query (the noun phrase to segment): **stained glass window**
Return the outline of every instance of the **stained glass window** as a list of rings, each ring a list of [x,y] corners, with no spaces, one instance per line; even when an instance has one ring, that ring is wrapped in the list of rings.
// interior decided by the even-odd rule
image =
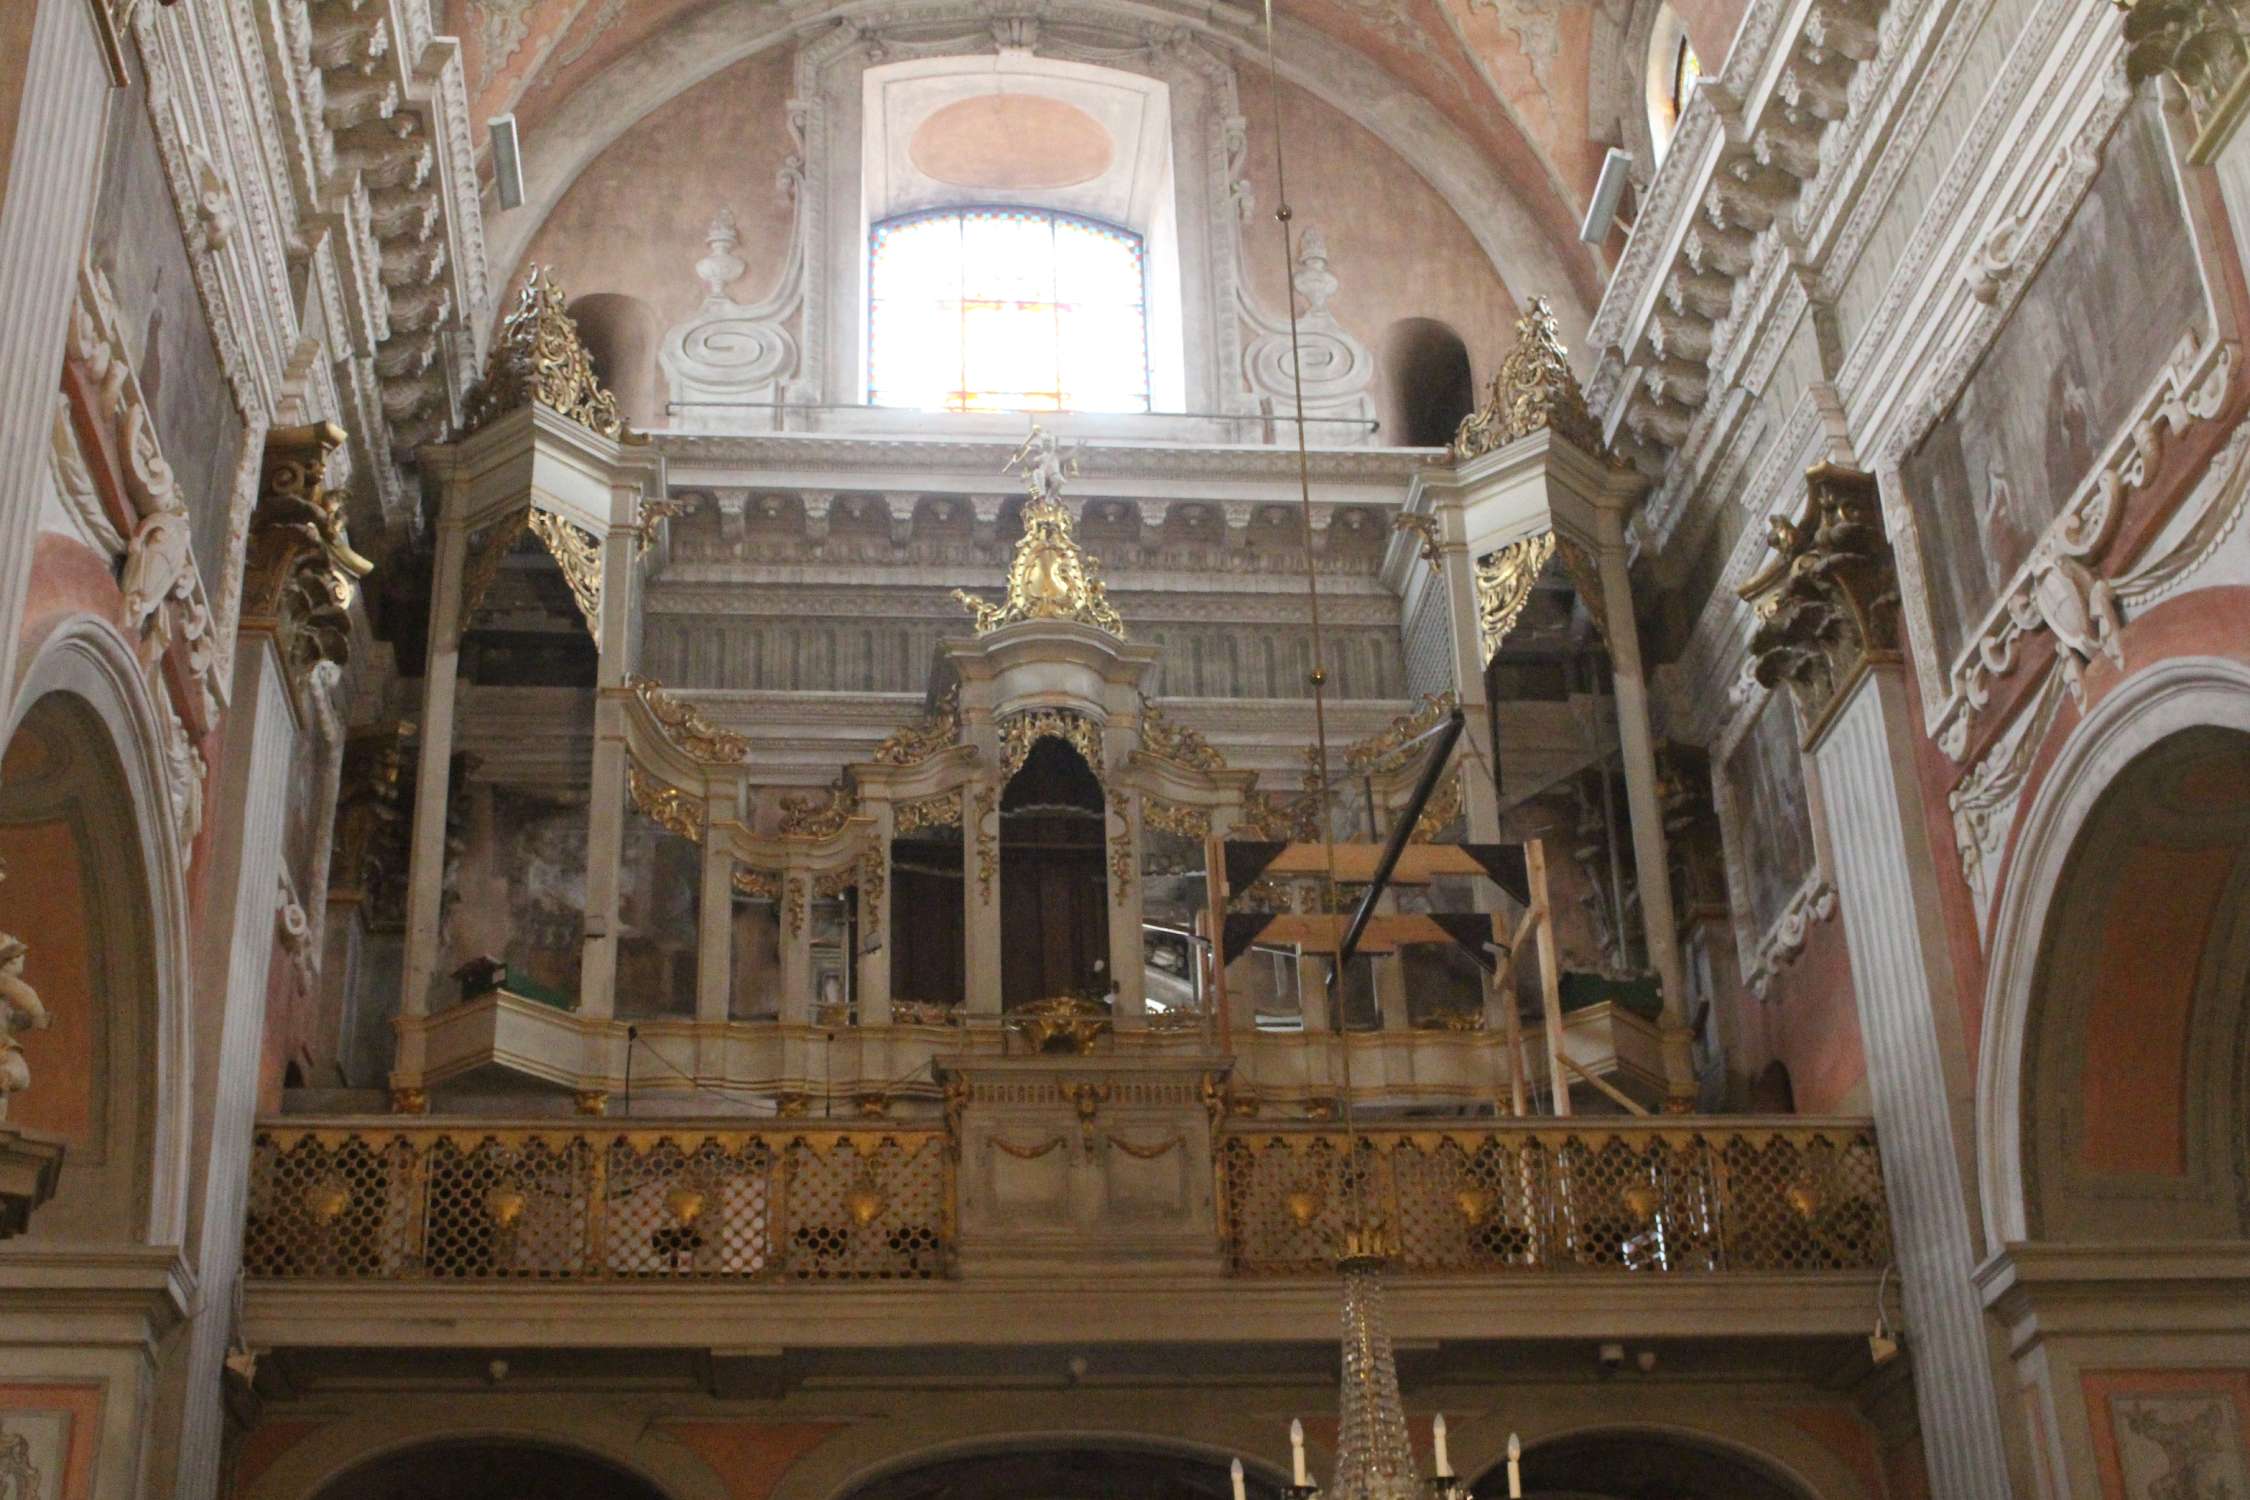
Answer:
[[[870,244],[869,399],[873,405],[951,411],[1062,410],[1096,412],[1144,412],[1150,409],[1145,260],[1142,237],[1126,229],[1077,216],[1031,209],[978,208],[904,215],[875,225]]]

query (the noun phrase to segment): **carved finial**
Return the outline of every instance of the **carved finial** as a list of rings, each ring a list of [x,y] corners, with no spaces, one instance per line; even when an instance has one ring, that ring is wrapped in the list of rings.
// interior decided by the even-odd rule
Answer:
[[[1123,620],[1107,600],[1098,560],[1083,551],[1075,541],[1071,517],[1061,498],[1063,482],[1075,472],[1075,461],[1064,457],[1054,436],[1036,425],[1002,470],[1021,470],[1029,498],[1023,512],[1024,534],[1016,545],[1008,573],[1006,600],[997,606],[959,589],[953,596],[972,612],[978,634],[1024,619],[1075,619],[1124,638]]]
[[[469,398],[467,428],[472,431],[507,413],[535,402],[604,436],[621,441],[633,441],[612,394],[600,384],[560,287],[546,267],[533,266],[490,354],[484,376]]]
[[[1532,297],[1516,325],[1516,343],[1493,376],[1484,404],[1461,423],[1450,450],[1454,462],[1473,459],[1541,429],[1550,429],[1597,456],[1607,456],[1607,449],[1568,361],[1555,319],[1545,297]]]
[[[1332,317],[1326,306],[1341,284],[1329,267],[1323,231],[1309,226],[1302,231],[1295,280],[1296,288],[1307,304],[1305,315],[1307,319]]]
[[[1838,694],[1867,662],[1895,657],[1900,645],[1898,584],[1892,552],[1883,529],[1876,480],[1869,474],[1824,462],[1807,472],[1808,501],[1800,519],[1773,518],[1768,541],[1776,553],[1765,569],[1738,590],[1758,617],[1749,642],[1757,681],[1770,688],[1786,681],[1796,693],[1808,724],[1819,725]]]
[[[746,265],[734,252],[739,243],[736,215],[730,207],[720,207],[706,230],[707,254],[695,264],[695,272],[705,285],[709,299],[726,300],[726,286],[744,273]]]

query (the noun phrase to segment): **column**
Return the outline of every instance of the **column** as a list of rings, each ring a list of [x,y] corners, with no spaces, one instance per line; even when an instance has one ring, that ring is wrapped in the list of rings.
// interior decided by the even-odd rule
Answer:
[[[400,1009],[404,1018],[426,1017],[439,959],[451,761],[457,696],[467,531],[461,520],[448,516],[439,520],[433,579],[433,599],[421,717],[409,873],[405,969]],[[419,1089],[423,1075],[424,1039],[417,1030],[402,1031],[392,1081],[394,1089]]]
[[[0,706],[14,701],[21,623],[31,573],[41,496],[47,482],[45,462],[25,459],[46,452],[69,317],[98,181],[103,122],[115,96],[89,5],[79,0],[15,0],[17,4],[36,3],[15,135],[0,211],[0,323],[0,451],[17,459],[0,469]]]
[[[1992,1359],[1977,1288],[1971,1148],[1973,1091],[1914,761],[1917,738],[1899,665],[1896,579],[1872,476],[1824,464],[1810,473],[1808,513],[1783,553],[1744,590],[1760,617],[1750,642],[1762,683],[1789,682],[1811,727],[1807,745],[1820,779],[1863,1039],[1914,1365],[1914,1385],[1934,1493],[1971,1500],[2002,1500],[2011,1494]]]
[[[702,855],[696,1016],[699,1022],[723,1023],[729,1019],[732,994],[733,887],[734,859],[731,840],[720,826],[738,819],[735,785],[712,784],[707,797]]]
[[[1002,1009],[998,784],[980,780],[964,787],[964,938],[965,1012],[969,1024],[996,1024]]]
[[[1144,1029],[1146,1020],[1141,874],[1142,824],[1142,797],[1129,788],[1113,787],[1107,791],[1109,813],[1105,821],[1105,875],[1109,906],[1109,968],[1117,999],[1113,1023],[1119,1031]]]
[[[623,678],[630,671],[631,587],[637,536],[629,525],[612,525],[603,540],[595,729],[589,792],[585,938],[581,961],[579,1013],[590,1020],[614,1016],[620,874],[625,811],[627,750],[625,740]],[[589,1037],[589,1068],[595,1061],[595,1040]]]
[[[1684,977],[1680,959],[1646,685],[1631,597],[1622,507],[1606,503],[1597,510],[1601,527],[1597,564],[1606,639],[1612,662],[1618,723],[1639,898],[1646,946],[1659,978],[1663,1002],[1661,1042],[1669,1111],[1692,1111],[1697,1096]]]

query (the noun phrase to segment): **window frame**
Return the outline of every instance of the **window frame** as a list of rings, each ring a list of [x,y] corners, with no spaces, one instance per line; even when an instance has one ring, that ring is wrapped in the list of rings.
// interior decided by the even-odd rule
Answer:
[[[875,259],[879,237],[902,226],[944,219],[963,220],[981,214],[1039,218],[1052,229],[1067,223],[1131,242],[1139,275],[1140,383],[1142,406],[1121,411],[1101,411],[1063,406],[1059,387],[1054,408],[989,408],[943,406],[934,410],[948,416],[987,414],[1023,410],[1125,416],[1145,415],[1157,412],[1152,322],[1154,311],[1150,237],[1142,230],[1084,213],[1034,204],[976,201],[936,205],[894,214],[868,222],[863,246],[862,315],[864,325],[862,398],[870,408],[903,412],[924,408],[882,405],[876,401],[877,295],[875,285]],[[1059,357],[1063,334],[1058,320],[1055,336]],[[1057,297],[1048,303],[1059,311],[1063,303]],[[965,335],[957,346],[965,355]]]

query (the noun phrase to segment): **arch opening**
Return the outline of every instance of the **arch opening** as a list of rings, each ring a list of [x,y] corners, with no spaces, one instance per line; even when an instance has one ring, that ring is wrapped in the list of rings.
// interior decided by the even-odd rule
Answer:
[[[578,296],[567,308],[587,349],[596,376],[617,399],[621,413],[632,428],[644,429],[661,424],[667,419],[657,357],[663,332],[653,306],[631,294],[603,292]]]
[[[587,1453],[521,1441],[457,1439],[420,1444],[365,1461],[332,1480],[317,1493],[316,1500],[394,1500],[407,1495],[419,1500],[669,1500],[663,1491],[630,1470]]]
[[[945,1455],[889,1470],[848,1490],[839,1500],[1012,1500],[1033,1496],[1069,1496],[1073,1500],[1229,1500],[1231,1489],[1228,1464],[1220,1459],[1159,1448],[1112,1444],[1028,1445]],[[1245,1466],[1245,1493],[1249,1500],[1281,1500],[1284,1491],[1275,1477]]]
[[[1105,802],[1101,784],[1079,751],[1059,738],[1041,738],[1003,791],[1000,807],[1001,932],[1003,1008],[1010,1009],[1039,1000],[1067,996],[1094,998],[1108,993],[1109,913],[1105,866]]]
[[[1387,399],[1382,417],[1383,431],[1395,445],[1439,448],[1451,442],[1461,422],[1475,407],[1475,395],[1467,347],[1458,333],[1441,321],[1418,317],[1398,320],[1383,333],[1381,362]]]

